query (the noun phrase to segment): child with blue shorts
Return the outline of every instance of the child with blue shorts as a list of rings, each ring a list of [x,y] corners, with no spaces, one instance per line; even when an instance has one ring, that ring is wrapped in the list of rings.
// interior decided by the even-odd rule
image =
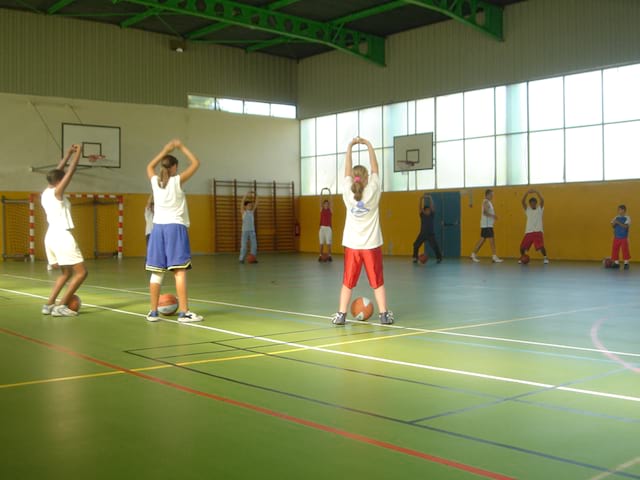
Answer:
[[[187,228],[190,224],[185,192],[182,187],[194,174],[199,167],[200,163],[197,157],[179,140],[172,140],[147,164],[147,175],[151,183],[154,206],[153,228],[150,234],[147,253],[146,270],[151,271],[150,288],[150,311],[146,319],[152,322],[160,320],[158,313],[158,304],[162,282],[165,272],[171,271],[174,275],[178,300],[178,321],[185,323],[202,321],[203,317],[189,310],[188,303],[186,273],[191,267],[191,254]],[[189,165],[182,173],[178,174],[178,159],[170,154],[174,149],[180,150],[189,161]],[[155,169],[160,164],[160,173],[156,174]]]

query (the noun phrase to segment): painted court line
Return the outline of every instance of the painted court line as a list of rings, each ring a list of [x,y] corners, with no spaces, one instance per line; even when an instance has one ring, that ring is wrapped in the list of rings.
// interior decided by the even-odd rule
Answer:
[[[201,391],[179,384],[138,372],[76,352],[70,349],[20,334],[0,327],[0,332],[13,336],[77,358],[81,359],[146,380],[178,390],[262,414],[321,431],[337,435],[351,440],[411,456],[486,478],[497,480],[515,480],[515,478],[468,465],[441,457],[436,456],[344,430],[322,424],[312,421],[244,402]]]
[[[302,350],[310,350],[373,361],[383,363],[416,368],[473,377],[543,388],[559,390],[582,394],[636,402],[640,402],[640,397],[631,396],[583,389],[579,389],[513,378],[460,370],[402,361],[330,349],[323,347],[305,345],[257,336],[250,335],[200,324],[191,323],[186,325],[193,328],[197,328],[229,334],[247,338],[255,339],[276,344],[287,345]]]
[[[594,311],[609,308],[609,305],[601,307],[591,307],[526,317],[520,317],[500,321],[466,325],[436,329],[426,329],[415,327],[409,327],[397,325],[384,325],[373,322],[351,322],[360,325],[373,325],[393,329],[398,329],[426,333],[455,336],[486,340],[563,349],[598,353],[602,353],[602,349],[532,341],[461,333],[452,331],[463,329],[517,322],[521,321],[532,320],[588,311]],[[281,310],[224,302],[194,298],[190,300],[203,303],[255,310],[325,319],[331,317],[299,312]],[[149,292],[140,292],[132,290],[92,285],[83,285],[86,287],[147,296]],[[640,353],[636,353],[608,350],[609,353],[622,356],[640,357]],[[49,280],[34,279],[30,277],[2,274],[4,276],[29,280],[34,280],[51,283]],[[18,294],[22,294],[39,298],[47,298],[41,296],[0,288],[0,290]],[[95,305],[90,305],[99,308],[109,310],[109,308]],[[135,314],[131,312],[120,311],[120,313]]]
[[[592,327],[590,332],[592,343],[596,346],[598,351],[617,363],[623,366],[627,369],[635,373],[640,373],[640,368],[625,361],[618,356],[619,352],[614,352],[606,348],[599,338],[598,332],[605,320],[604,318],[596,322]]]
[[[284,345],[301,351],[308,350],[361,359],[382,363],[466,376],[549,389],[560,390],[580,394],[627,401],[640,402],[640,397],[568,387],[514,378],[493,375],[481,373],[402,361],[330,349],[325,347],[306,345],[242,333],[195,323],[185,323],[184,326],[218,332],[243,338],[249,338],[279,345]],[[140,317],[145,315],[101,306],[94,307]],[[1,291],[38,298],[45,298],[38,295],[0,288]],[[178,323],[177,321],[162,319],[169,322]],[[251,358],[263,355],[252,355]]]
[[[590,480],[601,480],[621,472],[635,465],[640,463],[640,457],[637,457],[634,459],[617,466],[609,472],[604,472],[591,478]]]

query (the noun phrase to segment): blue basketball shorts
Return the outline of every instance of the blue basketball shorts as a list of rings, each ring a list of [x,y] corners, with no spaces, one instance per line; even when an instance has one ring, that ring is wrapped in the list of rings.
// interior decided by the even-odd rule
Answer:
[[[191,255],[190,246],[187,228],[183,225],[179,224],[155,224],[150,235],[147,249],[146,270],[154,272],[163,272],[168,270],[185,269],[191,269]]]

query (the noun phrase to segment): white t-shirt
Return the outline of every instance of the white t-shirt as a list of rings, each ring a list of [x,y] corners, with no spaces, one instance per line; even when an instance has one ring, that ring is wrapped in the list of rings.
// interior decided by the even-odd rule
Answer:
[[[493,216],[489,216],[485,215],[485,208],[491,215],[495,215],[495,211],[493,205],[491,201],[485,198],[482,205],[481,224],[481,228],[493,228],[495,220]]]
[[[55,187],[48,187],[41,195],[41,202],[42,206],[45,211],[50,230],[69,230],[74,228],[74,226],[70,211],[71,206],[69,200],[63,195],[63,200],[58,200],[55,195]]]
[[[345,177],[343,181],[343,200],[346,207],[346,217],[342,243],[345,247],[362,250],[371,249],[381,246],[383,242],[379,219],[379,203],[381,195],[380,179],[378,174],[374,173],[369,176],[367,185],[363,190],[362,200],[358,202],[354,199],[354,195],[351,189],[353,182],[352,177]]]
[[[158,183],[158,176],[154,175],[151,179],[151,183],[154,201],[154,215],[153,220],[154,224],[182,224],[189,228],[190,222],[188,209],[185,192],[181,189],[180,178],[178,175],[170,177],[165,188],[161,188]]]
[[[539,232],[543,232],[543,208],[538,206],[535,210],[530,207],[528,205],[525,212],[527,219],[525,233]]]

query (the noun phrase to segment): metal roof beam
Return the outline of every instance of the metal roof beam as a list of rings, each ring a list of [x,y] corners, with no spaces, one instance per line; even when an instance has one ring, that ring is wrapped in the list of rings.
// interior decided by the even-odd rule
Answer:
[[[228,0],[210,0],[206,2],[194,0],[112,0],[113,3],[125,2],[182,14],[194,16],[240,26],[251,29],[265,31],[294,39],[323,44],[384,66],[384,59],[385,49],[384,38],[345,28],[339,28],[332,24],[319,22]]]
[[[151,16],[158,15],[161,11],[161,9],[155,8],[150,8],[145,11],[133,16],[128,18],[120,23],[120,27],[125,28],[129,27],[138,23]]]
[[[67,6],[70,4],[75,2],[75,0],[59,0],[50,7],[47,11],[48,14],[54,14],[58,11]]]
[[[328,22],[337,26],[341,26],[347,23],[396,9],[406,5],[405,0],[396,0],[391,2],[364,10],[355,12],[332,20]],[[282,37],[277,37],[277,38],[266,40],[255,45],[248,47],[247,50],[251,52],[289,42],[289,39]]]
[[[472,27],[476,28],[493,37],[499,40],[503,40],[503,13],[504,9],[502,6],[494,5],[482,0],[403,0],[407,4],[414,5],[436,11]],[[465,7],[469,8],[471,12],[464,12]]]
[[[196,39],[214,32],[222,30],[231,26],[228,24],[219,22],[188,33],[183,36],[186,38],[192,40]],[[300,1],[301,0],[278,0],[263,7],[269,10],[277,10],[279,9]]]

